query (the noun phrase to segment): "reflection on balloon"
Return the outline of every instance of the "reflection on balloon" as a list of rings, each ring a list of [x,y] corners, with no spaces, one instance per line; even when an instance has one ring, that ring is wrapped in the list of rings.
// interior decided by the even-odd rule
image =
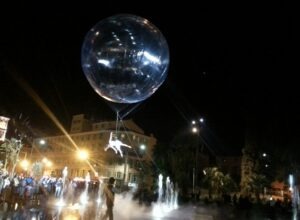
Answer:
[[[144,100],[151,96],[161,85],[166,78],[169,61],[169,51],[167,43],[164,37],[157,27],[144,18],[133,15],[122,14],[109,17],[99,22],[87,33],[82,47],[81,58],[82,66],[84,73],[94,90],[101,96],[107,100],[117,103],[136,103]]]

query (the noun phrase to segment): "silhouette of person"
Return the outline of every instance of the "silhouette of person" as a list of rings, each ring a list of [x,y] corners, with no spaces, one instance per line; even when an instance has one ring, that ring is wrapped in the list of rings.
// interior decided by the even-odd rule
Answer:
[[[110,177],[107,185],[104,189],[104,192],[106,200],[106,205],[107,207],[106,212],[102,219],[103,220],[107,219],[108,218],[109,220],[113,220],[113,215],[114,197],[114,193],[113,189],[115,181],[115,178],[111,177]]]

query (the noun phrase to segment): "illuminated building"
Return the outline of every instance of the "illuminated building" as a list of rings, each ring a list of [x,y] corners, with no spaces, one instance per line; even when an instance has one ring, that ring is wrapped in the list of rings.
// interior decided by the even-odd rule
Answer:
[[[93,122],[85,118],[84,114],[73,115],[69,137],[65,135],[42,137],[38,138],[33,141],[33,146],[30,159],[33,164],[40,164],[40,172],[36,172],[40,175],[47,174],[58,177],[62,175],[62,171],[64,167],[68,167],[68,178],[80,177],[84,177],[89,173],[93,179],[98,176],[108,177],[112,176],[116,178],[118,183],[124,183],[127,185],[133,185],[142,180],[147,181],[147,167],[151,162],[152,152],[153,148],[156,143],[156,139],[152,136],[147,136],[142,129],[131,120],[126,120],[119,122],[119,129],[116,130],[116,121]],[[110,149],[103,151],[108,143],[111,131],[121,141],[131,146],[133,148],[122,148],[124,156],[122,157]],[[81,159],[77,157],[79,150],[85,150],[88,155]],[[47,158],[47,160],[52,162],[51,166],[46,167],[42,161],[43,158]]]

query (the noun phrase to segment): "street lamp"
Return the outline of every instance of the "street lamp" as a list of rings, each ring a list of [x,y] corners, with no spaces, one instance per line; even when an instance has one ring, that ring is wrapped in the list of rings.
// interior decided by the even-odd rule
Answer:
[[[197,181],[197,169],[198,151],[198,146],[199,142],[197,142],[194,165],[192,175],[192,183],[193,185],[192,187],[193,197],[195,193],[195,185]],[[200,129],[203,123],[204,123],[204,119],[202,117],[196,120],[191,120],[192,128],[191,130],[193,134],[197,134],[198,136],[197,135],[198,139],[200,135]]]
[[[141,143],[140,148],[143,152],[146,148],[147,147],[143,144],[142,145]]]
[[[193,133],[197,133],[198,132],[198,128],[196,127],[192,127],[192,131]]]
[[[28,170],[29,165],[29,161],[25,159],[21,161],[20,164],[22,168],[26,171]]]
[[[191,121],[192,127],[192,132],[194,133],[198,133],[199,129],[204,122],[204,118],[202,117],[201,117],[197,120],[193,120]]]
[[[39,142],[40,145],[45,145],[46,143],[47,142],[43,139],[42,138]]]
[[[77,153],[78,158],[81,160],[87,160],[89,155],[88,156],[88,152],[85,150],[79,150]]]
[[[200,123],[204,123],[204,118],[201,117],[199,120]]]

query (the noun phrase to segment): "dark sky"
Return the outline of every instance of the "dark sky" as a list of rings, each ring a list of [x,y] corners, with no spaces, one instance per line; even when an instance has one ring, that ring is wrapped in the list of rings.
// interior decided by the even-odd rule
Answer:
[[[0,55],[1,62],[0,101],[0,113],[12,116],[22,113],[30,118],[31,125],[38,135],[56,131],[55,127],[43,112],[21,88],[11,76],[14,75],[25,80],[49,107],[68,130],[72,114],[85,113],[90,117],[98,119],[109,118],[114,119],[115,113],[103,99],[95,93],[83,74],[80,61],[82,43],[85,35],[91,27],[103,18],[120,13],[130,13],[146,18],[159,28],[168,41],[171,60],[167,79],[155,94],[141,104],[129,115],[148,133],[154,133],[160,140],[169,141],[175,136],[187,130],[192,119],[203,116],[206,121],[205,128],[212,146],[229,152],[233,149],[239,149],[244,145],[245,127],[255,130],[260,138],[260,142],[269,145],[298,144],[300,114],[300,95],[297,77],[298,70],[295,64],[294,37],[295,25],[292,15],[287,13],[281,5],[269,5],[266,10],[245,9],[237,10],[226,4],[225,10],[211,6],[200,7],[183,15],[182,11],[170,10],[141,10],[109,7],[94,13],[59,13],[15,15],[11,14],[1,20]]]

